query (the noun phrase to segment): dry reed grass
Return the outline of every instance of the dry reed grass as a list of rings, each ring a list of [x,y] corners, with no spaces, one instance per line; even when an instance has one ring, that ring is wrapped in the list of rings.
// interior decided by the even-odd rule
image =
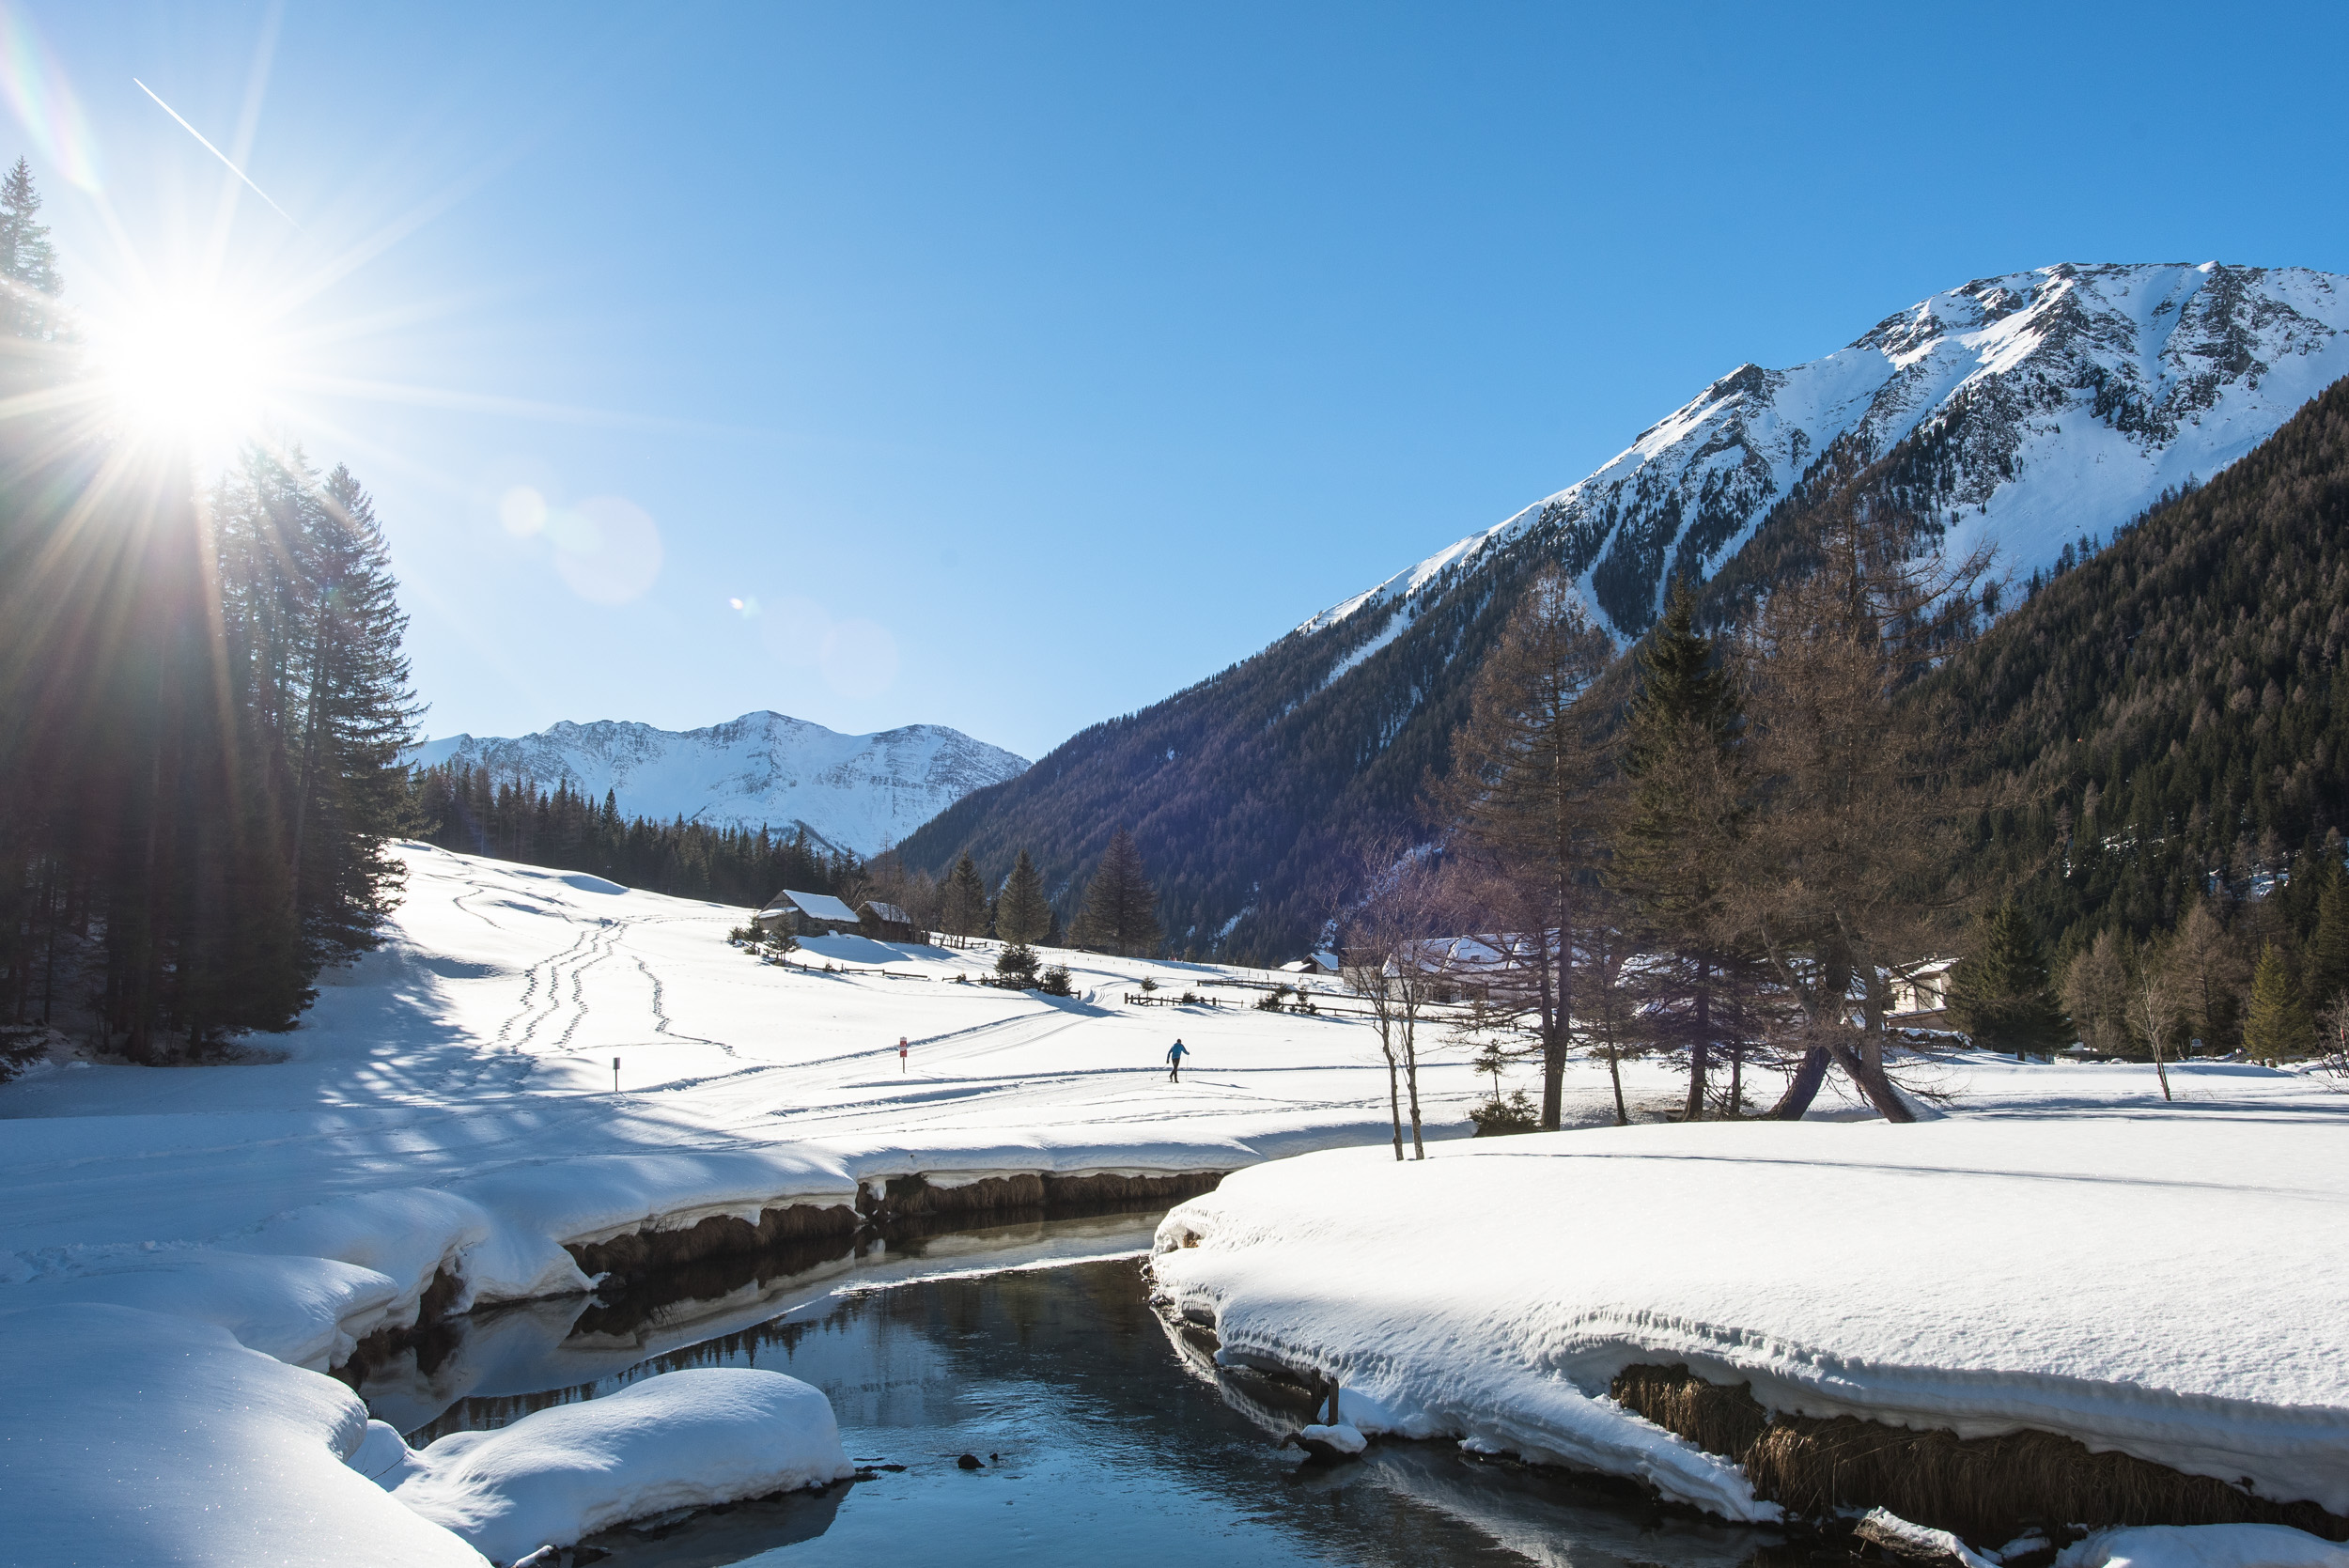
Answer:
[[[1945,1431],[1918,1431],[1846,1417],[1771,1416],[1745,1385],[1707,1384],[1681,1365],[1627,1367],[1610,1387],[1619,1403],[1706,1451],[1730,1458],[1743,1467],[1758,1496],[1778,1502],[1796,1517],[1821,1518],[1842,1509],[1881,1506],[1914,1523],[1952,1531],[1972,1544],[1994,1546],[2034,1526],[2180,1525],[2250,1522],[2285,1524],[2331,1540],[2349,1540],[2349,1520],[2310,1501],[2274,1502],[2216,1479],[2186,1474],[2120,1452],[2092,1452],[2075,1439],[2035,1429],[1969,1440]]]

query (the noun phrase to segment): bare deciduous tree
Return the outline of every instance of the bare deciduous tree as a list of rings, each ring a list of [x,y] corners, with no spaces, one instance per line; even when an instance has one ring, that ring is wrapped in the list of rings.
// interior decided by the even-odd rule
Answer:
[[[2170,943],[2150,942],[2136,955],[2136,962],[2128,979],[2126,1017],[2135,1033],[2150,1047],[2165,1102],[2173,1098],[2167,1076],[2165,1058],[2172,1049],[2179,1028],[2184,985],[2168,951]]]
[[[1343,950],[1343,977],[1349,988],[1365,1001],[1388,1072],[1395,1157],[1402,1161],[1405,1114],[1407,1108],[1413,1158],[1424,1158],[1422,1110],[1418,1084],[1417,1027],[1448,980],[1436,943],[1441,902],[1439,875],[1417,847],[1396,840],[1380,840],[1362,853],[1362,895],[1349,917]]]

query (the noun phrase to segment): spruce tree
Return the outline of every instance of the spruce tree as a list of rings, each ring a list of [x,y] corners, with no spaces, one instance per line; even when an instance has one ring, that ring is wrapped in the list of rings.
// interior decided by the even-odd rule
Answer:
[[[988,903],[984,886],[971,854],[965,850],[952,870],[944,891],[941,919],[945,929],[954,936],[966,939],[984,935],[988,920]]]
[[[19,338],[46,339],[56,335],[54,303],[63,288],[48,227],[36,220],[41,204],[28,163],[21,158],[0,181],[0,279],[5,279],[8,295],[6,309],[9,334]]]
[[[1623,760],[1630,792],[1620,831],[1614,835],[1611,880],[1626,895],[1640,935],[1670,960],[1646,970],[1647,1004],[1638,1015],[1655,1044],[1687,1050],[1690,1076],[1682,1115],[1690,1121],[1703,1116],[1711,1055],[1723,1021],[1714,1015],[1736,959],[1712,934],[1722,895],[1724,861],[1740,832],[1744,796],[1738,693],[1711,639],[1695,629],[1695,595],[1685,581],[1674,581],[1663,614],[1638,653],[1639,685],[1629,709]]]
[[[2272,942],[2264,947],[2254,974],[2244,1031],[2246,1048],[2254,1058],[2264,1060],[2290,1059],[2305,1055],[2313,1048],[2313,1024],[2283,953]]]
[[[408,683],[410,665],[401,646],[406,623],[370,498],[346,468],[338,465],[313,492],[303,511],[311,603],[303,651],[307,691],[301,721],[289,859],[303,933],[320,961],[335,964],[377,945],[376,928],[397,899],[401,873],[383,846],[406,815],[405,781],[399,754],[411,739],[417,707]]]
[[[1978,952],[1956,967],[1951,981],[1948,1008],[1979,1048],[2013,1053],[2018,1060],[2031,1054],[2051,1054],[2073,1039],[2070,1024],[2055,996],[2034,926],[2020,907],[2011,899],[1983,918]]]
[[[2311,1016],[2320,1014],[2349,990],[2349,877],[2338,861],[2328,856],[2324,888],[2319,899],[2317,920],[2306,951],[2304,998]]]
[[[1053,920],[1044,893],[1042,881],[1026,848],[1022,848],[997,901],[996,932],[1003,940],[1019,946],[1042,942],[1050,936]]]
[[[1156,951],[1163,938],[1156,914],[1157,896],[1130,832],[1122,826],[1115,831],[1102,861],[1087,889],[1077,935],[1079,945],[1128,955],[1142,955]]]

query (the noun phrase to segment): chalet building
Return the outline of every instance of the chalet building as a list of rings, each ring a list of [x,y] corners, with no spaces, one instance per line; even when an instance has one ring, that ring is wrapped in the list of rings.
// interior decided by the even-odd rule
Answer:
[[[1902,1024],[1913,1027],[1942,1022],[1946,1017],[1948,992],[1956,959],[1944,957],[1891,970],[1890,976],[1890,1001],[1889,1017]]]
[[[835,934],[858,934],[863,928],[857,913],[837,898],[828,894],[786,890],[778,893],[755,917],[756,924],[764,930],[787,932],[796,938]]]
[[[897,905],[868,899],[858,907],[857,915],[863,934],[877,940],[918,943],[926,940],[926,934],[916,926],[908,913]]]

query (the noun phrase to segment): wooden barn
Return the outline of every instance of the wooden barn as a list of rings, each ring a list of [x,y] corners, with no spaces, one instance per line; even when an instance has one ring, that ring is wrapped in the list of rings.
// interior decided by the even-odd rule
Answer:
[[[878,940],[919,943],[926,940],[926,934],[917,927],[907,911],[895,905],[876,900],[867,900],[859,906],[857,912],[861,929],[864,935]]]
[[[784,931],[799,938],[833,934],[856,934],[863,929],[857,913],[837,898],[829,894],[786,890],[778,893],[755,916],[756,924],[768,932]]]

